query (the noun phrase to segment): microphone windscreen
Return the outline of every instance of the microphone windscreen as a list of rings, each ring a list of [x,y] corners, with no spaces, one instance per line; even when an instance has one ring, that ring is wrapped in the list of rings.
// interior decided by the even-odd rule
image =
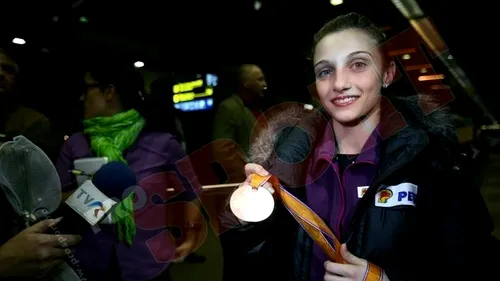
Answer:
[[[124,163],[120,162],[111,162],[104,165],[95,173],[93,177],[92,182],[102,193],[110,198],[118,199],[119,202],[121,200],[130,193],[124,194],[124,192],[129,188],[137,185],[137,178],[135,173],[131,170],[129,166]]]

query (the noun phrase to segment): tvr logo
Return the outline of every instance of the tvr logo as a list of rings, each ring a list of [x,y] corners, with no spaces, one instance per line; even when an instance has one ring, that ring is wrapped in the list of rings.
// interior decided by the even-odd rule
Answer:
[[[91,208],[95,207],[94,214],[95,217],[97,218],[100,211],[104,212],[106,211],[104,206],[102,202],[95,200],[94,200],[93,196],[83,189],[80,189],[80,193],[78,194],[76,198],[84,201],[84,204],[88,206],[87,207]]]

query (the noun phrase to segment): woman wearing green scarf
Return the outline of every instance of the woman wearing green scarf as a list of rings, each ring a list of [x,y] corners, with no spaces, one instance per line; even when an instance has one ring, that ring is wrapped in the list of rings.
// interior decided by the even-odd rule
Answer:
[[[174,173],[178,175],[194,174],[178,170],[176,162],[186,157],[185,153],[173,135],[155,125],[155,120],[160,120],[144,107],[145,99],[142,77],[136,71],[106,66],[85,73],[81,99],[84,105],[84,131],[71,136],[63,147],[57,166],[64,191],[75,190],[74,180],[68,173],[74,160],[91,157],[106,157],[111,161],[119,161],[127,164],[136,174],[139,184],[146,193],[147,200],[152,200],[152,195],[158,193],[158,185],[165,194],[168,187],[178,188],[180,186],[170,186],[165,175]],[[159,276],[164,280],[168,267],[168,262],[176,258],[183,257],[191,253],[197,245],[198,232],[191,228],[185,229],[184,242],[176,246],[170,244],[164,226],[155,224],[151,220],[167,221],[166,208],[153,208],[152,202],[147,202],[145,207],[136,208],[132,216],[134,193],[122,200],[114,210],[113,217],[119,223],[111,226],[114,230],[95,233],[90,229],[83,237],[82,242],[76,250],[75,256],[79,261],[79,268],[85,272],[86,279],[94,281],[101,280],[153,280]],[[200,189],[195,179],[180,179],[186,200],[196,200],[196,194]],[[186,218],[186,225],[200,224],[202,218],[198,208],[192,208],[192,204],[188,204],[185,214],[174,214]],[[147,182],[154,182],[154,189],[149,191]],[[109,226],[99,226],[103,231]],[[157,194],[163,198],[167,195]]]

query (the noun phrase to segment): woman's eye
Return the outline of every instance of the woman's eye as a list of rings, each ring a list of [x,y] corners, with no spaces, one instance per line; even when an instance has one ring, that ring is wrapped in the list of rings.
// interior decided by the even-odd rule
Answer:
[[[362,62],[356,62],[352,64],[352,68],[356,70],[361,69],[367,66],[366,63]]]
[[[324,69],[326,70],[323,70],[317,73],[317,77],[321,79],[322,78],[326,77],[332,74],[333,72],[333,71],[329,69]]]

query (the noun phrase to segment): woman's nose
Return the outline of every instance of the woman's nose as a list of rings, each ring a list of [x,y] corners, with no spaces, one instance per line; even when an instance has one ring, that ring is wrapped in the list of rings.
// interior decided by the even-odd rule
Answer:
[[[340,71],[338,71],[335,76],[335,78],[332,82],[333,84],[333,91],[341,93],[351,88],[348,82],[348,75],[345,74]]]

